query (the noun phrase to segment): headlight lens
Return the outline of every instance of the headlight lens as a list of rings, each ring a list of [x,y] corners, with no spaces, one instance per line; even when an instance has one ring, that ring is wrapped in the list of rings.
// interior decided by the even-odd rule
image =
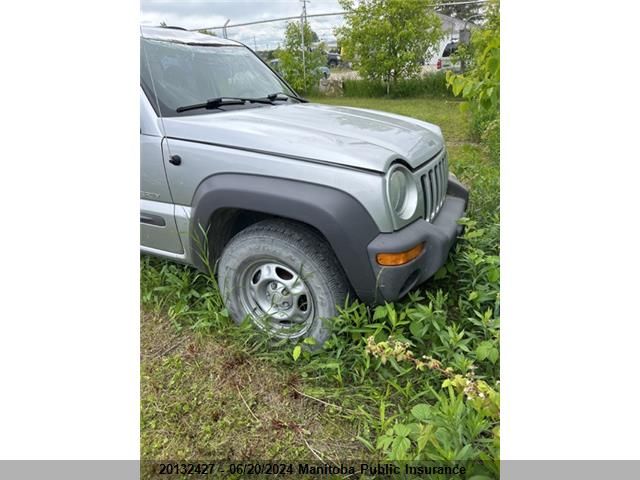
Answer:
[[[410,171],[405,167],[399,164],[392,167],[388,174],[387,181],[387,194],[390,207],[394,214],[404,220],[410,219],[414,214],[418,205],[418,189],[414,179]]]
[[[392,209],[397,213],[401,212],[406,199],[407,191],[407,182],[406,177],[402,171],[396,170],[390,175],[389,184],[389,198]]]

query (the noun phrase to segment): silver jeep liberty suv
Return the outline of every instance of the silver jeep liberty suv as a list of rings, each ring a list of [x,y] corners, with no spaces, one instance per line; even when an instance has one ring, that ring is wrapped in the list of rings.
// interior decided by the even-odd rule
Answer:
[[[141,152],[141,190],[140,211],[141,251],[216,272],[221,294],[233,318],[239,322],[249,317],[258,327],[274,337],[295,339],[311,337],[321,344],[330,334],[331,321],[349,294],[371,304],[398,299],[433,275],[444,262],[461,229],[457,220],[464,215],[469,192],[448,172],[447,154],[440,127],[415,119],[376,111],[308,103],[246,46],[226,39],[169,28],[142,28],[141,36],[140,146]]]

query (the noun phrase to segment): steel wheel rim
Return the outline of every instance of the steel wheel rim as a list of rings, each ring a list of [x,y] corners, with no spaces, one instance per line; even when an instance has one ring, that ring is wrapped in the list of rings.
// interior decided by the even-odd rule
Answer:
[[[276,259],[266,258],[253,262],[243,269],[240,279],[240,299],[244,312],[249,315],[259,328],[278,338],[297,338],[305,334],[310,328],[313,322],[315,310],[314,300],[310,290],[304,279],[296,270]]]

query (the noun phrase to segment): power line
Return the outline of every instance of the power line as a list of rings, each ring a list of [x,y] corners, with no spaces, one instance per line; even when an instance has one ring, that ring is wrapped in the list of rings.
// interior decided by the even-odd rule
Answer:
[[[297,16],[284,17],[272,19],[256,21],[249,22],[236,24],[232,25],[228,25],[225,27],[218,26],[214,27],[206,27],[200,28],[188,29],[189,31],[208,30],[212,30],[216,29],[227,28],[240,27],[272,22],[290,20],[299,20],[301,15],[295,15]],[[329,13],[315,14],[307,15],[307,18],[311,17],[334,16],[343,15],[349,12],[336,12],[334,13]]]
[[[223,29],[253,25],[288,20],[299,20],[300,14],[295,16],[283,17],[279,18],[255,21],[229,25],[229,19],[223,26],[205,27],[196,28],[187,30],[191,31],[208,30]],[[488,2],[490,0],[468,0],[468,1],[441,3],[427,6],[429,8],[438,8],[444,6],[453,6],[473,4],[483,4]],[[343,11],[341,12],[315,14],[310,14],[304,16],[307,18],[315,17],[349,15],[350,11]]]

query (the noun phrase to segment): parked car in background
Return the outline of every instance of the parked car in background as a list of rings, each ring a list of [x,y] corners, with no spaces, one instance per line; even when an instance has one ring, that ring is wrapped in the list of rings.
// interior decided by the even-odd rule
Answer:
[[[334,68],[339,66],[341,63],[341,56],[339,53],[333,52],[328,52],[327,55],[327,64],[330,68]]]
[[[453,59],[460,43],[453,41],[446,44],[436,65],[437,70],[441,70],[443,71],[450,70],[458,72],[462,69],[460,61],[453,62]]]
[[[269,60],[268,65],[275,71],[282,75],[281,67],[281,63],[280,59],[276,58]]]

